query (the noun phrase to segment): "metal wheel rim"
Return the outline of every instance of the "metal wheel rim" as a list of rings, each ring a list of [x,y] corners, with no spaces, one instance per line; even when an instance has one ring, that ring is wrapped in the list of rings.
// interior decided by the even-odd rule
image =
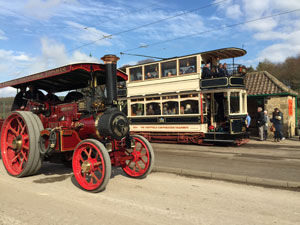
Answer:
[[[88,142],[86,142],[79,145],[76,149],[74,153],[73,160],[73,167],[74,175],[77,181],[81,187],[87,190],[94,190],[98,188],[103,183],[105,176],[106,171],[105,166],[105,162],[102,154],[99,148],[95,144]],[[91,168],[89,172],[83,170],[83,164],[86,162],[91,164]]]

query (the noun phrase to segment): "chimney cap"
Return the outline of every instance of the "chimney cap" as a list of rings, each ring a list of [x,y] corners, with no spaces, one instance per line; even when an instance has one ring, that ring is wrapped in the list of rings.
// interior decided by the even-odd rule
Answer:
[[[115,55],[111,54],[107,54],[109,55],[105,55],[100,59],[104,61],[104,64],[116,64],[117,62],[120,58]]]

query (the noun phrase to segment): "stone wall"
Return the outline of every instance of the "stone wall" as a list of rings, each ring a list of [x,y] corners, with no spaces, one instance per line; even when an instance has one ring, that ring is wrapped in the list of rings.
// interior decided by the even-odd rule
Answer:
[[[295,116],[296,110],[295,105],[296,98],[291,96],[269,96],[264,99],[264,109],[268,111],[268,115],[271,120],[272,116],[272,112],[274,111],[274,108],[279,108],[279,109],[283,114],[283,136],[288,138],[294,136],[295,134],[295,130],[296,120]],[[292,115],[289,115],[289,100],[292,100]],[[268,137],[273,137],[274,134],[271,132],[267,132],[269,133]],[[269,125],[271,126],[271,122]]]

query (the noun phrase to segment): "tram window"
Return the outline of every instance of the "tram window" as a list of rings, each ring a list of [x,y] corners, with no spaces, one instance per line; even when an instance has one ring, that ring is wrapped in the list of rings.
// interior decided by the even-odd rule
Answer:
[[[142,80],[142,67],[137,67],[135,68],[131,68],[130,71],[130,79],[131,81]]]
[[[199,101],[195,100],[184,100],[186,101],[181,101],[180,108],[180,114],[198,114],[199,112]]]
[[[158,77],[158,64],[155,64],[151,65],[145,66],[145,79],[159,78]]]
[[[173,115],[178,114],[178,102],[171,101],[163,103],[163,115]]]
[[[161,64],[161,71],[162,77],[176,76],[175,75],[177,74],[176,65],[176,60],[168,62],[166,62]]]
[[[140,98],[136,99],[131,99],[131,103],[132,102],[144,101],[144,98]]]
[[[178,95],[173,95],[175,96],[163,96],[162,98],[163,100],[168,99],[178,99]]]
[[[132,104],[131,107],[131,116],[140,116],[144,115],[144,104],[138,103],[134,104]]]
[[[240,93],[238,92],[231,92],[230,95],[230,113],[239,113],[240,111]]]
[[[161,115],[161,112],[160,103],[148,103],[146,106],[147,110],[146,108],[147,112],[146,110],[146,115]]]
[[[181,98],[187,98],[198,97],[198,94],[196,93],[194,94],[190,94],[180,95]]]
[[[160,100],[160,97],[149,97],[151,98],[146,98],[147,101],[156,100]]]
[[[192,57],[188,58],[179,60],[180,64],[180,74],[186,74],[195,73],[196,71],[197,66],[196,61],[196,57]]]

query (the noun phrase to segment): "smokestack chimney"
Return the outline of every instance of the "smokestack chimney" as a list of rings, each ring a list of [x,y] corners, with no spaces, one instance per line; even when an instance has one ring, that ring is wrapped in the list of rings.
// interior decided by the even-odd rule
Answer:
[[[101,58],[106,66],[106,85],[107,99],[106,104],[108,107],[112,107],[117,104],[117,74],[116,64],[119,59],[117,56],[113,55],[106,55]]]

